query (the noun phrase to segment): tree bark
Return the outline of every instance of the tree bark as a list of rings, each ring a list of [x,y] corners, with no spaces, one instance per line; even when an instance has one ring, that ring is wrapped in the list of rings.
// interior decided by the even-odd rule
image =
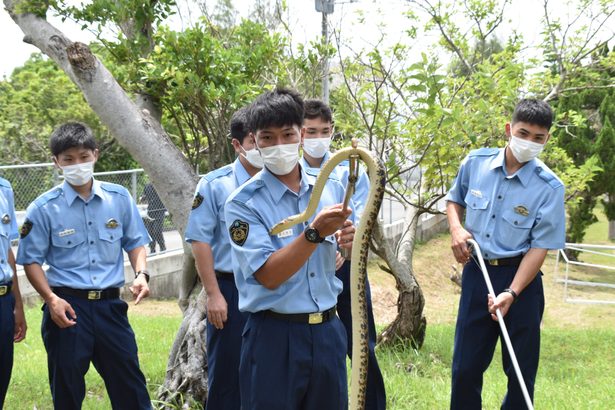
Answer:
[[[106,68],[92,53],[88,46],[82,43],[70,41],[67,37],[38,14],[16,11],[18,5],[25,5],[25,2],[4,0],[4,5],[12,18],[25,34],[24,42],[34,45],[53,60],[71,79],[80,89],[89,105],[118,141],[143,167],[170,213],[172,221],[183,237],[198,177],[189,165],[184,156],[173,143],[159,122],[159,113],[153,108],[141,109],[125,92]],[[180,291],[180,305],[185,311],[184,320],[170,354],[167,382],[162,390],[166,390],[164,398],[175,398],[169,392],[180,392],[186,402],[192,400],[203,403],[207,394],[204,316],[205,297],[201,296],[189,303],[190,296],[198,283],[194,261],[188,246],[184,244],[185,259]]]
[[[419,349],[424,342],[426,326],[426,319],[423,313],[425,302],[422,291],[414,275],[412,262],[416,236],[418,215],[413,207],[409,207],[406,212],[402,236],[396,244],[384,236],[384,230],[380,223],[375,225],[372,247],[375,253],[385,261],[389,268],[389,273],[396,279],[396,286],[399,293],[397,305],[397,316],[378,337],[378,343],[384,345],[392,344],[401,340],[409,340],[414,348]]]

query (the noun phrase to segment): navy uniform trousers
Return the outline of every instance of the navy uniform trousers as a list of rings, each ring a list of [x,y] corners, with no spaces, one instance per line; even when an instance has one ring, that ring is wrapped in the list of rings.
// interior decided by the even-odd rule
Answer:
[[[14,311],[15,301],[13,293],[9,291],[6,295],[0,296],[0,409],[4,407],[4,402],[11,376],[13,361],[13,357],[14,345],[13,341],[14,333]]]
[[[128,304],[119,298],[113,299],[89,300],[81,298],[58,294],[72,306],[77,316],[75,325],[61,330],[51,319],[47,305],[43,305],[43,316],[41,328],[43,341],[48,355],[48,367],[51,390],[55,409],[68,410],[81,408],[85,393],[85,376],[91,361],[104,381],[113,409],[123,410],[152,409],[144,376],[139,367],[136,340],[127,318]]]
[[[483,374],[490,365],[500,333],[499,324],[491,319],[487,306],[488,290],[479,266],[472,260],[465,265],[462,277],[462,291],[456,328],[452,370],[452,382],[451,409],[481,410],[481,393],[483,382]],[[529,393],[533,397],[535,380],[539,361],[540,339],[540,324],[544,309],[544,295],[540,271],[534,279],[523,291],[512,305],[505,317],[505,323]],[[501,409],[525,409],[526,405],[507,348],[502,341],[502,355],[503,369],[508,378],[507,393],[502,404]],[[518,266],[487,266],[496,295],[509,286],[515,276]]]
[[[386,396],[383,378],[375,355],[376,333],[372,305],[369,281],[366,285],[367,308],[369,339],[369,348],[368,369],[366,399],[366,410],[380,410],[386,408]],[[348,350],[347,354],[350,359],[352,352],[352,324],[350,294],[350,268],[351,262],[347,260],[343,265],[336,273],[337,278],[343,282],[343,290],[338,297],[337,306],[338,314],[346,329]]]
[[[338,317],[334,316],[329,320],[319,324],[298,323],[266,316],[264,312],[249,313],[247,322],[243,332],[240,365],[240,387],[242,410],[339,410],[348,408],[348,398],[346,364],[346,336],[344,327]]]
[[[206,410],[240,410],[239,381],[239,368],[242,333],[248,314],[238,310],[238,293],[234,281],[229,278],[218,278],[218,283],[220,290],[226,301],[228,308],[227,319],[222,330],[217,329],[207,320],[207,358],[209,390],[206,405]]]

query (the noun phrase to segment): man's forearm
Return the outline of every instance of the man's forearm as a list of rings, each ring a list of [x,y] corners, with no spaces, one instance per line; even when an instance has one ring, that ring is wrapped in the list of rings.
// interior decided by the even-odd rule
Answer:
[[[191,244],[196,263],[197,271],[207,294],[210,295],[220,293],[219,286],[215,275],[213,253],[210,245],[203,242],[193,241]]]
[[[262,267],[253,274],[256,280],[268,289],[274,289],[278,287],[299,270],[305,263],[317,247],[319,245],[308,241],[301,235],[292,242],[283,248],[276,251],[270,256]]]
[[[465,210],[465,208],[459,204],[455,202],[451,201],[447,201],[447,207],[446,205],[447,213],[447,218],[449,226],[449,230],[452,234],[455,229],[462,228],[462,221]]]
[[[530,249],[523,258],[512,282],[509,287],[519,295],[534,279],[540,270],[547,253],[547,249],[531,248]]]
[[[128,252],[129,259],[132,267],[135,273],[146,269],[146,251],[144,246],[140,246]]]
[[[21,295],[19,288],[19,286],[17,274],[16,263],[13,251],[9,247],[8,260],[9,264],[13,270],[12,291],[14,295],[15,301],[15,307],[20,309],[23,305]]]
[[[49,285],[44,272],[40,264],[34,263],[32,264],[24,265],[24,269],[27,277],[29,281],[46,303],[49,303],[49,301],[54,295]]]

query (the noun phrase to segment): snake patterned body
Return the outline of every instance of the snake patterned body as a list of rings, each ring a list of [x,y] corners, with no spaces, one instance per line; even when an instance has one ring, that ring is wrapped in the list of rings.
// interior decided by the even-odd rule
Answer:
[[[274,235],[299,223],[307,221],[316,210],[324,187],[330,174],[339,163],[351,157],[359,157],[367,167],[370,183],[369,195],[358,226],[355,232],[351,257],[351,276],[350,285],[352,321],[352,337],[353,343],[351,381],[349,403],[349,410],[364,410],[367,379],[367,371],[369,351],[368,344],[368,330],[366,292],[367,260],[372,230],[377,219],[384,192],[386,177],[386,171],[381,160],[362,148],[357,148],[354,142],[352,147],[344,148],[332,155],[322,168],[315,183],[307,208],[302,213],[291,216],[276,225],[271,229],[270,234]]]

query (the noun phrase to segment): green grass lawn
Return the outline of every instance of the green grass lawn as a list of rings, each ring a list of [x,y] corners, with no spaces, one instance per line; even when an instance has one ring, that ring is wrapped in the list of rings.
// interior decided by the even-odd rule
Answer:
[[[150,394],[154,398],[158,386],[164,381],[168,354],[181,320],[181,314],[174,301],[164,302],[145,301],[137,306],[130,305],[129,318],[135,332],[139,349],[140,364],[147,381]],[[15,345],[15,352],[13,373],[5,404],[7,410],[36,409],[40,410],[53,408],[48,382],[46,352],[41,339],[40,328],[42,313],[39,306],[27,308],[26,314],[29,327],[26,340]],[[86,397],[83,405],[83,409],[92,409],[109,410],[111,406],[102,379],[91,365],[86,377]]]
[[[536,387],[535,402],[536,409],[610,409],[615,407],[615,305],[582,305],[566,303],[563,297],[563,286],[555,281],[554,254],[550,254],[543,269],[546,303],[543,325],[541,359]],[[450,239],[446,234],[417,247],[413,266],[426,300],[425,313],[428,325],[424,347],[417,351],[404,344],[377,350],[379,361],[385,379],[389,409],[447,409],[449,405],[450,382],[454,327],[459,290],[448,278],[453,260],[449,247]],[[175,301],[147,301],[129,309],[130,320],[137,337],[141,365],[153,398],[164,378],[168,354],[181,320],[181,315]],[[5,409],[52,409],[52,404],[47,380],[46,355],[40,336],[41,310],[39,306],[27,308],[29,330],[26,341],[16,345],[14,370]],[[389,275],[380,271],[376,261],[370,264],[370,276],[377,320],[381,328],[394,316],[396,295],[394,282]],[[506,379],[501,369],[500,351],[498,346],[491,366],[484,376],[483,409],[498,409],[506,390]],[[92,366],[86,377],[87,393],[83,409],[111,409],[101,378]],[[604,217],[590,230],[586,242],[607,244]],[[593,296],[615,298],[615,289],[606,295],[604,290],[586,288],[574,290],[580,297],[589,298]],[[575,267],[572,271],[578,278],[587,278],[599,273]]]

